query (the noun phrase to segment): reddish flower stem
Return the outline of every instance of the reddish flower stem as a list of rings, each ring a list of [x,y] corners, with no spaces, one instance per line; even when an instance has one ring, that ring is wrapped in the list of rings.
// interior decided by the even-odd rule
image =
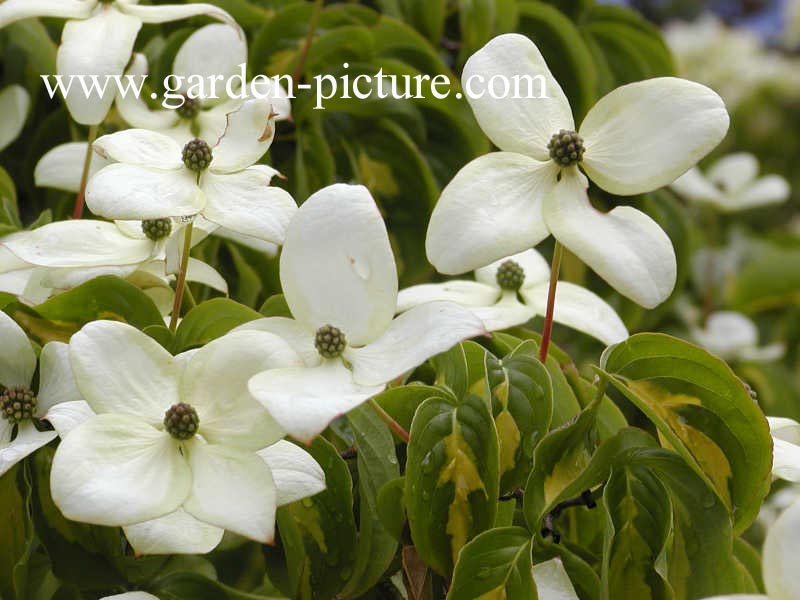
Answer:
[[[551,269],[547,305],[543,330],[540,348],[540,359],[542,363],[546,363],[552,331],[556,290],[561,262],[563,254],[563,247],[556,239]]]

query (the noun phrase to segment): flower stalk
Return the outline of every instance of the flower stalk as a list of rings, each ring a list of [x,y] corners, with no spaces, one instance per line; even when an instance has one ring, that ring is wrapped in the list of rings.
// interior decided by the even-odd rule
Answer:
[[[555,302],[555,297],[560,267],[563,255],[563,246],[556,239],[551,267],[547,304],[543,330],[540,349],[540,359],[542,363],[546,363],[552,331]]]
[[[98,125],[93,125],[89,127],[87,146],[80,183],[79,191],[76,197],[73,212],[73,219],[81,219],[83,215],[85,200],[85,193],[90,171],[93,149],[93,144],[96,138],[98,130]]]
[[[173,334],[176,330],[179,318],[186,285],[186,280],[193,228],[193,222],[189,222],[184,231],[184,240],[176,286],[174,299],[169,328]]]
[[[372,398],[368,402],[370,406],[375,412],[389,427],[389,428],[405,442],[408,443],[410,439],[409,433],[396,421]]]

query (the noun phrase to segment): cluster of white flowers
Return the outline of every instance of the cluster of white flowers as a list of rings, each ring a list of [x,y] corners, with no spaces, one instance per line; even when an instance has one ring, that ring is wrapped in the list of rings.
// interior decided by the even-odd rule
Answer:
[[[612,307],[591,291],[570,283],[554,284],[556,276],[533,247],[551,235],[625,296],[646,307],[657,306],[673,293],[677,263],[670,238],[649,215],[626,205],[601,213],[588,200],[589,180],[614,195],[638,195],[672,183],[688,195],[730,209],[780,200],[777,181],[754,181],[758,168],[719,163],[705,180],[696,171],[683,175],[723,139],[730,119],[720,96],[702,85],[678,78],[659,78],[622,86],[598,101],[577,130],[569,103],[533,42],[514,33],[495,38],[468,61],[463,75],[544,77],[549,98],[470,99],[480,126],[500,149],[466,165],[445,188],[431,218],[427,238],[428,258],[441,273],[453,275],[475,270],[475,281],[456,280],[398,290],[397,270],[386,225],[367,188],[343,183],[320,189],[298,207],[287,191],[269,184],[278,171],[259,163],[273,141],[276,120],[291,115],[285,93],[275,88],[273,100],[202,100],[183,111],[153,111],[137,99],[116,99],[120,115],[135,128],[56,148],[41,159],[36,171],[37,184],[80,192],[87,149],[95,153],[84,182],[87,207],[102,220],[71,220],[16,233],[0,241],[0,287],[33,304],[100,274],[115,274],[146,286],[165,315],[177,319],[170,283],[175,275],[226,291],[226,283],[213,267],[188,257],[188,250],[209,234],[224,231],[261,249],[281,244],[280,281],[293,318],[273,317],[252,321],[199,348],[173,356],[149,336],[129,325],[112,321],[91,321],[66,343],[47,343],[38,359],[22,328],[0,311],[0,378],[3,418],[0,422],[0,472],[58,436],[61,440],[52,465],[51,492],[56,504],[69,519],[122,528],[137,553],[209,552],[227,530],[265,543],[273,540],[276,507],[324,490],[324,474],[310,454],[284,437],[311,443],[333,420],[365,402],[428,359],[462,340],[520,324],[551,310],[553,319],[611,345],[628,337],[627,329]],[[140,25],[205,14],[228,23],[207,26],[188,38],[175,59],[175,73],[228,74],[247,54],[241,31],[223,10],[204,4],[141,6],[132,0],[7,0],[0,4],[0,25],[37,14],[68,18],[58,56],[59,74],[146,73],[145,57],[131,54]],[[0,146],[17,136],[27,110],[27,96],[17,88],[0,92],[0,107],[18,119],[5,119]],[[66,99],[75,121],[93,126],[102,123],[115,97]],[[751,331],[740,347],[752,350],[756,343]],[[723,317],[708,322],[711,335]],[[211,46],[230,51],[202,53]]]
[[[710,12],[692,22],[675,22],[668,25],[664,32],[666,40],[676,60],[678,72],[683,76],[705,83],[720,93],[729,107],[733,108],[757,90],[770,88],[795,99],[800,93],[800,83],[796,75],[800,65],[798,60],[767,48],[758,35],[745,29],[728,27]],[[787,40],[797,35],[787,28]]]

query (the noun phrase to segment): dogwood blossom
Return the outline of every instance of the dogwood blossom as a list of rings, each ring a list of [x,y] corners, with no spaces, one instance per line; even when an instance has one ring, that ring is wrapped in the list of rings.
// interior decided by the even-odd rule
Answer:
[[[246,86],[229,89],[225,83],[215,83],[213,91],[209,83],[214,77],[222,82],[237,81],[241,65],[247,62],[247,42],[235,28],[222,24],[213,24],[201,28],[188,37],[176,54],[172,70],[172,77],[181,84],[175,91],[184,95],[184,104],[178,108],[150,110],[141,97],[133,94],[117,95],[116,106],[121,117],[132,127],[156,130],[169,136],[182,145],[195,137],[215,141],[224,134],[228,114],[237,109],[254,90],[258,92],[258,97],[269,100],[278,120],[285,120],[291,116],[291,105],[286,91],[271,79],[262,76],[253,82],[241,82]],[[148,73],[147,58],[137,52],[125,74],[138,79]],[[195,89],[199,78],[204,82],[202,88]],[[206,96],[197,96],[202,91]]]
[[[785,351],[785,346],[781,343],[776,343],[761,347],[758,346],[759,333],[755,323],[744,314],[732,311],[717,311],[709,315],[703,327],[692,327],[691,332],[692,336],[697,343],[724,360],[771,361],[781,358]]]
[[[265,543],[272,541],[278,495],[275,478],[267,462],[259,453],[281,439],[284,433],[261,406],[247,393],[247,379],[263,369],[301,365],[297,354],[277,336],[255,331],[238,332],[215,340],[198,350],[172,356],[149,336],[124,323],[97,320],[84,326],[70,341],[70,358],[78,388],[94,414],[64,436],[54,458],[51,473],[51,488],[54,501],[68,519],[103,525],[124,526],[143,524],[144,531],[134,532],[141,540],[158,539],[158,526],[176,531],[175,520],[187,516],[217,528],[229,530]],[[146,523],[170,515],[165,523]],[[212,529],[200,541],[207,542]],[[174,515],[180,508],[186,515]]]
[[[532,249],[499,260],[475,271],[475,281],[456,280],[439,283],[417,285],[400,291],[398,297],[398,312],[403,312],[422,303],[438,300],[449,300],[469,308],[484,324],[489,332],[523,324],[535,316],[545,314],[549,287],[550,269],[544,258],[536,251]],[[622,341],[628,337],[627,329],[612,307],[588,289],[568,282],[559,282],[556,293],[554,320],[595,337],[606,344],[613,344]]]
[[[709,204],[724,212],[732,212],[785,202],[789,198],[790,190],[788,182],[780,175],[769,175],[758,178],[759,166],[756,156],[746,153],[736,153],[725,156],[714,163],[707,169],[705,176],[697,167],[691,169],[670,185],[673,190],[686,199],[696,202]]]
[[[96,214],[110,219],[137,220],[200,215],[218,225],[274,243],[282,243],[288,222],[296,210],[296,203],[284,189],[268,186],[277,171],[264,165],[253,165],[268,150],[274,135],[274,116],[270,103],[264,100],[249,100],[229,116],[226,132],[213,148],[200,139],[190,142],[182,149],[172,138],[159,133],[141,129],[125,130],[99,138],[94,145],[97,152],[117,162],[104,168],[89,180],[86,192],[86,204]]]
[[[501,151],[482,156],[467,164],[444,189],[430,220],[426,244],[429,261],[443,274],[460,274],[535,245],[551,234],[623,295],[646,307],[654,307],[670,295],[676,280],[676,261],[670,238],[650,217],[630,206],[619,206],[605,214],[593,208],[587,196],[588,180],[578,169],[579,164],[598,186],[618,196],[645,193],[671,183],[719,143],[727,131],[729,118],[720,96],[700,84],[677,78],[657,78],[621,86],[598,101],[585,117],[577,134],[568,100],[550,72],[538,48],[529,39],[516,33],[496,37],[467,61],[462,78],[466,87],[479,78],[505,77],[508,82],[529,80],[542,83],[539,98],[466,94],[480,126]]]
[[[396,266],[385,225],[369,191],[362,186],[336,184],[316,192],[303,203],[289,226],[280,262],[280,276],[284,294],[294,319],[275,317],[254,321],[241,327],[271,331],[285,338],[303,358],[304,366],[267,370],[251,379],[249,389],[288,433],[308,443],[335,418],[351,410],[382,390],[387,383],[461,340],[485,333],[484,325],[471,312],[452,302],[429,302],[413,308],[394,319],[398,286]]]
[[[22,86],[16,85],[11,85],[4,88],[0,93],[0,114],[4,115],[0,121],[0,152],[14,141],[19,135],[23,127],[26,120],[30,105],[30,97],[27,91]]]
[[[202,554],[213,550],[220,542],[224,533],[224,529],[199,520],[180,507],[166,516],[122,527],[128,542],[137,554]],[[256,452],[269,468],[277,491],[277,506],[281,506],[321,492],[325,489],[325,474],[320,466],[309,453],[296,445],[284,440],[280,440]],[[82,400],[75,402],[65,402],[54,407],[47,415],[62,439],[78,426],[95,415],[88,403]]]
[[[163,238],[153,239],[145,233],[142,222],[120,221],[113,223],[94,220],[72,220],[51,223],[33,230],[17,232],[0,241],[0,290],[16,294],[35,305],[60,292],[72,288],[100,275],[115,275],[129,280],[147,291],[164,311],[171,307],[170,275],[176,271],[177,258],[169,259],[170,255],[176,257],[184,235],[185,225],[169,220],[169,232]],[[202,283],[227,294],[227,284],[215,269],[198,259],[189,258],[187,280]],[[217,226],[202,221],[192,234],[192,245],[196,245]]]
[[[55,17],[68,19],[63,29],[61,42],[57,55],[57,73],[63,77],[66,84],[72,76],[96,77],[101,84],[109,77],[120,77],[130,59],[138,33],[143,23],[163,23],[200,15],[206,15],[238,27],[232,17],[225,11],[213,5],[200,3],[180,5],[141,5],[136,0],[6,0],[0,4],[0,28],[22,19],[36,17]],[[94,126],[104,120],[115,98],[116,87],[109,84],[101,94],[97,89],[88,95],[77,93],[66,94],[65,101],[72,117],[79,123]]]
[[[146,592],[136,591],[138,592],[128,592],[111,596],[107,596],[100,599],[102,600],[160,600],[155,596]]]
[[[8,315],[0,311],[0,418],[0,475],[6,472],[16,463],[57,437],[56,430],[39,430],[34,423],[37,419],[50,420],[50,412],[58,403],[79,401],[80,397],[70,370],[66,344],[59,342],[50,342],[43,347],[39,360],[39,381],[37,393],[33,392],[33,382],[37,364],[37,359],[27,335]]]

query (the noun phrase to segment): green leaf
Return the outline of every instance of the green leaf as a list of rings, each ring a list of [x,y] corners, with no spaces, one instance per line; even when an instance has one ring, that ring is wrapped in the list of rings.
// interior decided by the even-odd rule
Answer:
[[[188,312],[181,322],[176,332],[175,341],[175,353],[180,352],[203,345],[227,333],[232,329],[247,322],[262,318],[261,314],[246,306],[226,298],[216,298],[200,304]]]
[[[432,398],[455,401],[455,397],[449,390],[436,386],[429,386],[414,382],[407,385],[389,388],[373,398],[401,427],[407,431],[411,428],[413,418],[418,407],[425,401]]]
[[[102,319],[122,321],[141,329],[151,325],[163,325],[163,319],[155,304],[142,290],[116,276],[106,275],[91,280],[73,289],[58,295],[35,307],[35,311],[43,317],[58,324],[74,326],[76,329],[91,321]]]
[[[604,598],[619,600],[644,600],[666,598],[704,598],[721,594],[747,591],[749,576],[733,554],[733,538],[728,510],[705,481],[678,455],[666,449],[631,449],[616,462],[604,491],[603,503],[607,517],[607,529],[602,568]]]
[[[763,242],[754,245],[748,252],[748,258],[725,291],[726,301],[733,310],[751,313],[791,306],[797,306],[800,302],[800,245],[792,243],[786,244]]]
[[[402,13],[403,19],[420,32],[429,40],[435,44],[438,44],[442,37],[444,32],[444,26],[446,15],[446,0],[397,0],[398,5]]]
[[[532,574],[531,543],[531,536],[525,529],[518,527],[503,527],[489,530],[477,536],[464,547],[455,568],[452,584],[446,600],[504,600],[508,598],[534,600],[538,597]]]
[[[356,559],[356,531],[353,513],[352,480],[347,466],[334,447],[323,438],[318,437],[307,450],[323,468],[326,478],[326,490],[316,495],[279,508],[277,515],[280,545],[276,547],[264,547],[269,577],[287,596],[301,600],[331,599],[340,592],[352,575]],[[280,566],[285,561],[285,568]]]
[[[180,572],[163,577],[153,584],[151,590],[161,600],[281,600],[279,598],[244,592],[196,573]]]
[[[0,477],[0,512],[3,516],[2,531],[2,544],[0,544],[0,597],[7,598],[11,600],[25,598],[24,591],[17,583],[20,578],[25,585],[25,579],[18,576],[25,570],[28,557],[31,533],[32,533],[28,516],[27,500],[20,491],[18,480],[21,473],[21,465],[12,468]]]
[[[400,541],[402,537],[406,522],[406,512],[404,498],[405,477],[399,477],[386,483],[380,488],[377,498],[377,509],[378,515],[384,527],[396,540]]]
[[[657,427],[664,446],[675,449],[715,490],[733,515],[735,533],[743,531],[755,518],[770,485],[771,461],[771,439],[766,419],[747,391],[742,382],[722,360],[691,344],[664,334],[645,333],[635,335],[605,351],[601,364],[610,377],[610,383],[641,410]]]
[[[393,560],[398,546],[396,537],[387,530],[380,518],[378,500],[380,490],[387,484],[399,478],[400,474],[393,436],[388,428],[369,406],[364,405],[348,413],[347,418],[353,431],[357,456],[360,526],[358,534],[358,550],[352,576],[340,595],[347,598],[357,598],[374,586],[381,579]]]
[[[429,398],[418,408],[411,427],[407,458],[405,496],[411,534],[418,553],[431,568],[444,575],[449,574],[463,546],[476,535],[492,526],[497,508],[499,489],[498,456],[499,451],[496,428],[484,400],[474,395],[468,395],[459,405],[452,400]]]
[[[524,342],[500,361],[488,352],[486,356],[486,370],[488,386],[491,391],[492,410],[498,434],[500,454],[501,493],[513,490],[525,483],[532,466],[534,448],[549,430],[553,404],[551,379],[544,365],[537,359],[538,349],[534,342]]]

